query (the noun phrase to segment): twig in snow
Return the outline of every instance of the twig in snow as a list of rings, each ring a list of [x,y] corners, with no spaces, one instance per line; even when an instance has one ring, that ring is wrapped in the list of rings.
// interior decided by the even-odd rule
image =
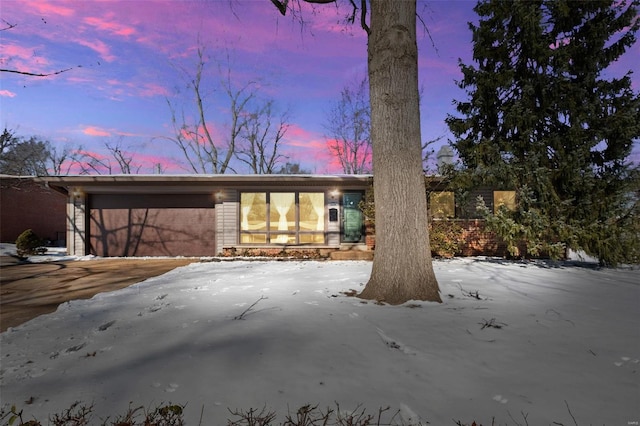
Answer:
[[[528,413],[526,415],[525,413],[521,411],[521,414],[525,422],[525,426],[529,426],[528,419],[527,421]],[[507,411],[508,414],[510,418],[514,421],[517,426],[523,426],[522,424],[517,422],[513,417],[509,411]]]
[[[463,289],[461,285],[459,284],[460,289],[463,295],[467,297],[473,298],[477,300],[484,300],[483,298],[479,296],[479,291],[477,290],[474,292],[468,291]]]
[[[198,425],[199,426],[203,425],[202,424],[204,409],[204,404],[203,404],[201,409],[200,418]]]
[[[575,418],[570,409],[568,402],[566,400],[564,401],[568,411],[573,421],[575,426],[578,426],[578,424]],[[560,426],[564,426],[564,423],[555,422],[554,420],[553,424]]]
[[[250,311],[251,311],[253,307],[257,305],[261,300],[268,299],[267,297],[263,296],[262,296],[252,304],[239,315],[234,317],[234,320],[240,320],[244,319],[245,315]]]
[[[572,418],[575,425],[576,426],[578,426],[577,422],[575,418],[570,409],[568,402],[565,399],[565,404],[569,413]]]
[[[500,323],[496,322],[495,318],[492,318],[492,319],[488,321],[484,319],[483,318],[483,322],[479,323],[478,324],[482,325],[481,329],[489,328],[493,328],[500,329],[508,325],[505,323]]]

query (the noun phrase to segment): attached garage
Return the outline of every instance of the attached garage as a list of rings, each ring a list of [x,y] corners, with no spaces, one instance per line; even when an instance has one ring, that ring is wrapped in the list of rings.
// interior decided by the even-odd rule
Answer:
[[[89,254],[100,256],[211,256],[216,255],[215,244],[215,212],[212,196],[208,194],[93,194],[89,196],[89,227]]]

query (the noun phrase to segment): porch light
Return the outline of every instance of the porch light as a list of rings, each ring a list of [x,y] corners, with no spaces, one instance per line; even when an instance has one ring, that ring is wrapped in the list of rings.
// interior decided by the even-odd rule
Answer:
[[[75,187],[72,192],[72,195],[74,199],[80,199],[84,194],[81,188]]]

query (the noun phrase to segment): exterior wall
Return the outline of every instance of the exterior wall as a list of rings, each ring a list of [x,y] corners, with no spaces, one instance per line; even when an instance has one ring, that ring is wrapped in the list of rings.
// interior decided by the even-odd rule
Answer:
[[[27,229],[31,229],[41,238],[49,241],[54,245],[64,246],[65,242],[66,204],[66,197],[60,193],[36,183],[32,179],[3,176],[0,180],[0,242],[14,243],[18,236]]]
[[[336,247],[340,246],[340,221],[342,217],[341,207],[339,200],[340,196],[338,192],[329,192],[327,195],[327,205],[325,209],[325,216],[328,220],[327,227],[327,243],[329,246]],[[330,216],[330,209],[337,209],[337,221],[331,221],[329,216]]]
[[[217,251],[220,252],[226,247],[232,247],[238,245],[239,229],[239,192],[236,190],[226,190],[219,193],[219,200],[216,201],[216,243]]]
[[[360,189],[353,189],[317,187],[289,187],[285,189],[264,186],[249,188],[245,191],[269,191],[274,192],[285,191],[299,192],[310,191],[325,192],[325,205],[324,209],[325,227],[325,244],[319,245],[309,245],[280,247],[279,245],[262,245],[240,244],[239,240],[240,230],[240,190],[234,190],[228,189],[219,191],[216,203],[216,243],[217,251],[222,254],[232,251],[241,252],[272,253],[280,253],[287,250],[291,251],[308,250],[316,252],[328,253],[335,250],[355,250],[368,251],[366,242],[345,244],[341,243],[341,222],[343,215],[343,208],[340,202],[341,192],[358,191],[364,191]],[[337,221],[330,220],[330,209],[338,209]]]
[[[86,238],[87,234],[86,205],[86,194],[79,192],[74,189],[70,194],[67,206],[67,254],[78,256],[83,256],[87,254],[87,249]]]
[[[457,224],[463,228],[462,237],[463,241],[462,256],[480,256],[478,255],[504,257],[508,255],[506,248],[506,244],[499,239],[494,233],[487,232],[484,227],[484,221],[479,219],[465,220],[456,221]]]

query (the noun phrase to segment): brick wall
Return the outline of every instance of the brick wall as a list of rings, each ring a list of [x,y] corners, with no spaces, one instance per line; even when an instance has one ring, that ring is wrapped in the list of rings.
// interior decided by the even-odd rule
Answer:
[[[455,223],[463,229],[461,237],[463,241],[461,252],[456,254],[464,256],[490,256],[505,257],[509,254],[506,249],[506,244],[497,237],[494,233],[486,231],[484,225],[484,221],[480,219],[466,219],[462,220],[455,220]],[[372,225],[367,224],[366,229],[366,244],[368,250],[375,250],[375,231]]]
[[[459,220],[455,222],[464,229],[462,235],[464,243],[462,249],[462,256],[476,256],[480,255],[487,256],[496,256],[503,257],[507,255],[506,244],[499,239],[494,233],[485,231],[484,221],[479,219],[470,219],[468,220]]]
[[[21,233],[27,229],[32,229],[40,238],[50,240],[53,244],[58,240],[58,244],[64,245],[66,225],[66,196],[60,193],[35,183],[29,178],[21,178],[2,176],[0,180],[0,242],[13,243]]]

